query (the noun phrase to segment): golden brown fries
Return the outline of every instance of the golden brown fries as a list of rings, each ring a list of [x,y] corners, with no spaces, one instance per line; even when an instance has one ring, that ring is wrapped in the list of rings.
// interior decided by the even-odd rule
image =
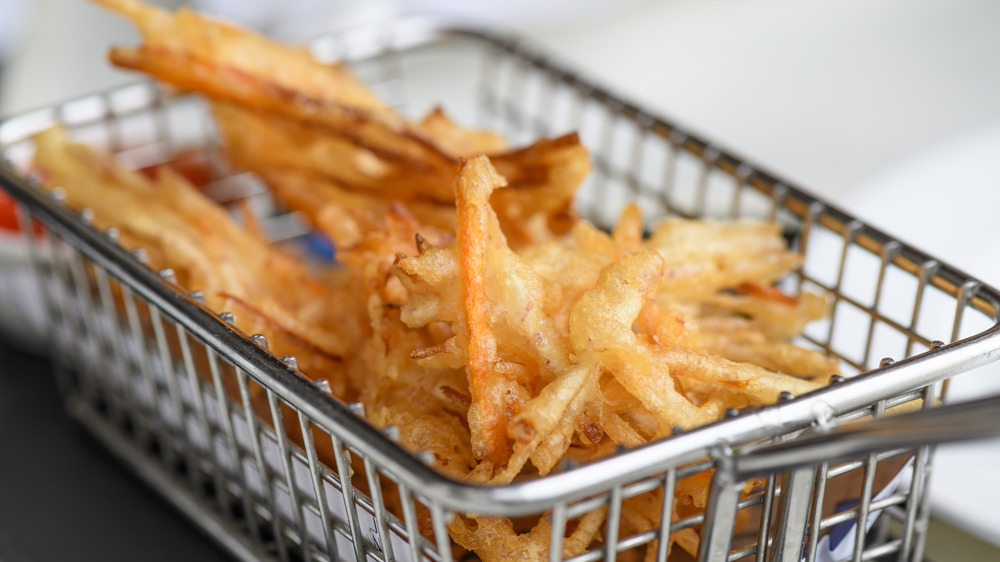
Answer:
[[[236,102],[252,107],[336,130],[366,146],[381,148],[401,157],[419,158],[436,162],[446,161],[447,157],[415,134],[398,144],[385,144],[386,135],[393,130],[407,131],[405,123],[342,66],[324,65],[316,61],[303,48],[278,46],[250,32],[200,16],[183,7],[175,13],[134,0],[95,0],[100,4],[130,20],[143,36],[144,44],[135,48],[119,47],[111,50],[110,59],[116,65],[143,71],[180,88],[204,93],[214,98]]]
[[[214,111],[231,161],[269,178],[280,197],[286,183],[293,180],[292,192],[302,193],[296,186],[323,184],[335,202],[341,203],[338,193],[354,197],[374,191],[378,197],[423,205],[419,214],[435,215],[425,207],[454,202],[451,186],[457,172],[459,158],[484,153],[495,155],[497,168],[507,177],[511,190],[498,194],[497,208],[515,243],[529,242],[552,231],[562,233],[573,221],[572,195],[589,170],[589,156],[575,135],[543,140],[520,150],[505,152],[506,144],[498,134],[460,128],[437,108],[420,121],[410,122],[393,111],[340,65],[324,65],[312,59],[304,49],[278,46],[249,32],[202,17],[182,8],[175,14],[134,0],[95,0],[131,20],[143,36],[142,46],[113,48],[110,57],[113,64],[143,72],[182,89],[203,93],[215,100]],[[311,216],[315,207],[305,206],[298,209]],[[286,196],[286,204],[300,201],[292,196]]]
[[[773,403],[784,390],[798,395],[820,387],[839,368],[835,360],[794,343],[806,324],[827,314],[828,301],[817,294],[784,295],[774,284],[801,264],[801,257],[788,250],[777,225],[751,221],[663,220],[645,236],[640,208],[629,204],[609,233],[579,219],[573,205],[574,193],[590,169],[589,155],[574,133],[510,150],[500,134],[461,128],[438,109],[413,122],[393,111],[340,65],[319,64],[302,49],[279,46],[245,31],[206,19],[184,9],[172,13],[131,0],[96,0],[135,22],[144,39],[141,47],[112,49],[112,62],[208,97],[229,165],[257,173],[284,207],[299,211],[336,243],[338,272],[319,279],[298,259],[267,245],[252,220],[244,229],[167,167],[154,179],[118,167],[111,158],[70,142],[60,130],[38,136],[36,162],[47,186],[62,185],[72,208],[92,207],[98,227],[117,226],[126,247],[145,247],[154,267],[173,267],[183,288],[204,291],[209,308],[236,312],[242,328],[266,334],[276,354],[293,354],[306,377],[329,379],[338,398],[364,403],[367,421],[379,427],[397,426],[403,448],[430,453],[438,470],[453,478],[491,485],[544,476],[565,463],[587,463],[721,418],[725,411]],[[456,517],[448,526],[455,543],[486,560],[547,559],[551,532],[548,514],[515,520],[471,514]],[[677,481],[676,495],[665,502],[660,489],[627,499],[621,507],[621,538],[657,529],[664,510],[681,519],[703,512],[711,473],[702,472]],[[572,520],[563,541],[563,557],[581,554],[603,538],[607,513],[604,507]],[[669,546],[680,545],[672,558],[697,553],[698,531],[689,528],[669,536]],[[632,551],[636,559],[654,559],[658,544]],[[321,458],[333,467],[329,440],[319,448]],[[293,440],[301,438],[297,422],[284,428]],[[355,466],[354,479],[364,488],[363,466]]]
[[[798,394],[817,388],[819,383],[708,353],[701,347],[698,329],[704,314],[723,315],[702,285],[729,278],[734,285],[766,281],[774,275],[776,264],[796,264],[797,258],[759,233],[760,228],[751,224],[666,223],[655,232],[694,231],[713,242],[706,251],[681,263],[680,254],[693,254],[694,240],[668,244],[663,236],[616,245],[614,238],[579,222],[568,239],[525,248],[519,255],[507,246],[489,195],[504,182],[484,156],[466,161],[456,185],[459,218],[456,242],[447,248],[433,248],[395,262],[401,279],[411,295],[402,310],[402,320],[414,328],[442,321],[449,322],[455,335],[447,343],[414,352],[415,361],[428,365],[466,365],[471,396],[470,429],[475,453],[484,463],[476,475],[508,482],[520,473],[529,457],[540,474],[549,472],[575,440],[593,443],[602,440],[604,422],[614,427],[608,437],[628,447],[668,435],[674,427],[690,428],[719,418],[727,407],[771,403],[785,390]],[[782,343],[781,349],[795,349],[802,365],[814,365],[823,370],[798,374],[808,377],[827,376],[830,363],[820,353]],[[629,208],[617,233],[622,241],[629,221],[635,224],[635,209]],[[772,337],[749,324],[744,328],[764,345]],[[747,264],[743,253],[757,250],[764,264]],[[754,312],[743,307],[735,318],[749,322]],[[780,305],[797,309],[799,301],[788,296]],[[756,233],[757,239],[729,240]],[[669,263],[675,264],[669,278],[665,275]],[[772,240],[779,234],[769,227]]]
[[[347,137],[285,118],[266,115],[238,105],[216,101],[212,107],[227,157],[237,166],[253,171],[266,179],[282,202],[312,218],[327,204],[366,208],[380,217],[389,201],[402,201],[426,224],[453,229],[455,195],[452,186],[459,168],[458,160],[443,171],[408,160],[394,160]],[[501,139],[482,139],[487,133],[459,129],[437,108],[420,123],[450,123],[429,129],[430,142],[449,143],[459,156],[482,154],[477,149],[489,149],[492,162],[507,181],[507,188],[495,191],[492,200],[504,231],[517,246],[545,239],[553,233],[562,234],[577,221],[572,202],[576,190],[590,170],[589,155],[575,134],[540,140],[524,148],[510,151],[496,150],[504,145]],[[468,139],[461,143],[455,137]]]
[[[496,517],[460,517],[448,525],[452,536],[457,543],[473,552],[481,553],[481,557],[485,562],[511,560],[548,560],[551,530],[551,523],[547,517],[538,519],[536,525],[526,532],[519,533],[509,519]],[[572,533],[565,537],[561,557],[566,558],[582,554],[600,534],[607,508],[601,507],[581,517]]]
[[[155,179],[119,167],[109,155],[101,154],[84,145],[71,143],[62,129],[50,129],[36,136],[35,164],[43,177],[42,186],[62,189],[69,207],[93,209],[95,227],[117,227],[123,247],[145,249],[154,268],[173,268],[179,285],[202,291],[208,306],[213,310],[235,312],[245,332],[267,334],[271,349],[280,355],[297,355],[301,368],[329,380],[337,394],[350,395],[341,360],[355,336],[334,319],[342,301],[328,288],[314,279],[303,265],[239,227],[223,209],[208,199],[168,167],[161,168]]]

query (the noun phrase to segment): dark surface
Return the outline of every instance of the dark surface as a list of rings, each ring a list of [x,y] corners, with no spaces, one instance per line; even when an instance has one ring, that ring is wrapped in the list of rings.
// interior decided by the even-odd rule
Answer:
[[[228,560],[226,554],[121,465],[64,412],[48,361],[12,349],[0,339],[0,562],[50,562],[70,560],[135,561],[183,561],[187,562]]]

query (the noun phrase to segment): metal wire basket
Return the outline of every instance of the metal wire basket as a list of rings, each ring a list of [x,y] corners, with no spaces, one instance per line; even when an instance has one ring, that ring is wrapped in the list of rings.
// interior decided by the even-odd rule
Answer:
[[[229,172],[216,158],[213,124],[202,101],[142,83],[6,119],[0,125],[0,149],[10,165],[0,168],[0,184],[19,200],[24,239],[39,288],[24,300],[38,299],[67,410],[124,462],[240,560],[449,560],[454,556],[446,525],[457,512],[516,516],[546,514],[551,525],[549,559],[561,559],[563,538],[578,516],[605,505],[609,511],[600,544],[576,560],[614,559],[649,548],[659,560],[667,559],[667,535],[689,527],[699,529],[704,559],[867,560],[894,553],[901,560],[920,560],[928,515],[927,477],[934,447],[923,445],[868,453],[791,472],[763,471],[766,485],[750,495],[731,495],[732,456],[789,440],[810,427],[831,427],[909,403],[931,409],[945,394],[948,378],[991,361],[1000,347],[1000,295],[996,290],[818,200],[807,193],[591,83],[526,46],[492,34],[410,19],[320,39],[312,45],[319,59],[345,59],[383,97],[406,111],[440,102],[461,120],[500,130],[515,143],[576,129],[594,154],[594,171],[579,194],[578,208],[597,225],[609,226],[627,201],[637,201],[651,221],[665,216],[770,218],[783,224],[790,244],[806,256],[802,269],[784,282],[789,290],[809,289],[833,295],[833,316],[808,328],[802,343],[839,357],[849,373],[828,388],[706,426],[584,466],[568,467],[543,478],[497,487],[480,487],[447,479],[368,424],[357,406],[342,404],[296,373],[294,360],[269,353],[264,336],[242,333],[229,313],[209,310],[173,282],[171,271],[150,271],[141,251],[129,252],[117,245],[115,231],[99,232],[88,225],[88,213],[74,214],[24,180],[32,151],[31,135],[57,122],[136,167],[172,160],[182,150],[196,149],[218,171],[209,192],[225,203],[249,198],[275,243],[292,243],[306,233],[296,217],[282,212],[252,175]],[[672,499],[678,482],[718,468],[709,514],[672,518]],[[662,492],[663,516],[657,527],[628,537],[619,535],[622,502],[653,491]],[[807,502],[789,502],[794,485],[808,480]],[[364,475],[369,494],[346,477],[353,469]],[[334,466],[321,464],[319,450],[332,451]],[[839,505],[824,506],[837,488]],[[29,226],[34,220],[46,226],[42,235]],[[263,406],[250,397],[266,396]]]

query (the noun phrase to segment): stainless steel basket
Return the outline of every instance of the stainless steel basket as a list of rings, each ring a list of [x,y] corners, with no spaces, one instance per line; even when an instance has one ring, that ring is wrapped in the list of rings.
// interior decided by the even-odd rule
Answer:
[[[833,317],[809,327],[802,343],[839,356],[849,373],[831,387],[709,425],[584,466],[568,467],[542,478],[496,488],[451,481],[393,443],[391,430],[382,433],[364,422],[358,407],[342,404],[297,374],[294,360],[269,354],[264,336],[241,333],[231,314],[209,310],[173,282],[171,272],[149,270],[141,252],[121,249],[113,232],[99,232],[88,225],[88,213],[74,214],[24,179],[32,151],[31,135],[57,122],[136,167],[170,160],[180,150],[200,148],[218,174],[209,191],[224,203],[249,198],[275,242],[292,244],[306,232],[294,216],[280,212],[254,177],[228,170],[214,157],[215,135],[203,101],[142,83],[10,118],[0,123],[0,149],[10,165],[0,168],[0,184],[21,202],[23,234],[39,289],[23,299],[39,299],[67,410],[125,463],[238,558],[245,560],[387,560],[452,559],[447,523],[454,514],[547,515],[551,524],[550,560],[561,559],[563,537],[575,518],[604,505],[609,509],[602,542],[576,560],[613,559],[656,542],[657,559],[666,559],[667,534],[690,527],[700,529],[702,556],[714,559],[834,559],[828,545],[838,533],[845,558],[857,561],[898,553],[899,560],[920,560],[929,511],[927,488],[932,445],[869,453],[784,474],[768,469],[764,488],[747,496],[729,494],[732,458],[791,438],[812,427],[831,427],[909,403],[927,409],[939,403],[950,377],[994,360],[1000,347],[1000,295],[996,290],[818,200],[807,193],[591,83],[526,46],[492,34],[410,19],[317,40],[313,46],[319,59],[346,59],[380,95],[410,114],[439,102],[461,121],[501,130],[515,143],[577,129],[594,155],[594,171],[579,194],[579,209],[597,225],[608,226],[627,201],[638,201],[651,221],[667,215],[771,218],[783,224],[790,244],[806,255],[802,270],[784,282],[791,291],[805,288],[833,295]],[[677,482],[718,466],[709,515],[671,519],[671,502]],[[662,488],[664,516],[659,527],[633,536],[618,536],[622,501]],[[852,475],[859,481],[848,500],[828,511],[822,506],[834,483]],[[366,474],[370,497],[339,475],[351,474],[352,466]],[[791,503],[789,489],[809,481],[807,503]],[[319,462],[318,448],[333,448],[335,467]],[[900,475],[887,485],[875,476],[880,466]],[[302,431],[302,448],[288,433],[289,422]],[[398,516],[385,509],[389,497],[399,500]],[[738,510],[750,523],[734,534]],[[28,227],[33,220],[45,224],[44,235]],[[267,398],[263,408],[250,398],[257,393]]]

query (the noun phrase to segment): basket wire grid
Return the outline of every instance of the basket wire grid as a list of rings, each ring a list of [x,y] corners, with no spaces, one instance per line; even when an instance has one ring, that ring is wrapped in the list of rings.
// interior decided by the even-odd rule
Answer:
[[[897,406],[933,407],[945,394],[949,377],[989,362],[998,344],[1000,297],[997,291],[587,81],[519,43],[479,31],[445,28],[417,18],[320,39],[313,46],[319,59],[346,59],[380,95],[409,113],[438,101],[460,120],[503,131],[515,143],[577,129],[593,155],[594,170],[578,195],[579,210],[599,226],[610,227],[627,201],[638,201],[650,223],[666,216],[773,219],[782,223],[790,244],[806,256],[801,270],[782,282],[789,291],[808,289],[832,296],[832,317],[810,326],[801,342],[841,358],[848,376],[825,389],[728,419],[584,466],[566,466],[544,478],[497,487],[477,487],[435,473],[424,455],[406,453],[393,442],[394,428],[379,431],[364,422],[361,404],[343,404],[297,373],[295,358],[270,354],[265,335],[242,333],[233,315],[204,308],[201,295],[176,285],[171,270],[151,271],[143,251],[120,248],[115,230],[100,232],[89,226],[90,212],[74,213],[24,179],[32,150],[30,135],[58,122],[134,167],[170,161],[187,149],[209,162],[216,176],[207,191],[225,205],[247,199],[275,243],[298,249],[307,230],[296,216],[277,209],[263,185],[249,174],[228,169],[217,155],[214,132],[204,104],[197,97],[169,94],[145,82],[4,120],[0,125],[0,148],[11,165],[0,169],[0,183],[19,200],[22,229],[39,282],[51,352],[68,411],[114,453],[237,558],[245,560],[450,560],[454,556],[447,526],[456,514],[544,515],[550,524],[549,559],[560,560],[565,535],[588,511],[608,509],[601,542],[573,560],[612,560],[647,547],[666,560],[669,534],[693,527],[702,535],[702,554],[716,560],[833,560],[823,549],[832,534],[848,535],[846,560],[861,561],[891,555],[900,560],[920,560],[929,511],[927,488],[933,446],[884,451],[788,473],[770,472],[760,489],[729,502],[715,501],[709,515],[672,516],[676,487],[757,448],[792,439],[806,429],[881,415]],[[651,494],[660,499],[662,519],[641,532],[620,535],[622,504]],[[801,509],[786,501],[797,480],[809,480],[810,501]],[[827,492],[840,489],[851,490],[832,507]],[[802,529],[788,547],[786,528]],[[34,220],[45,224],[44,235],[31,228]],[[899,472],[898,486],[883,477]]]

